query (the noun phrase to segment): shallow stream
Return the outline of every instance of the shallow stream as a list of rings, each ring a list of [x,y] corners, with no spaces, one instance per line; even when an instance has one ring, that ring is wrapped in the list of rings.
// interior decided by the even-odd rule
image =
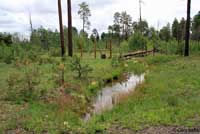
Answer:
[[[119,103],[123,98],[129,96],[131,92],[133,92],[138,84],[141,84],[144,80],[144,74],[140,75],[138,75],[130,74],[125,81],[115,83],[110,86],[107,86],[101,90],[97,96],[94,100],[93,106],[91,111],[89,112],[91,113],[87,113],[84,119],[84,121],[88,121],[91,117],[91,115],[96,114],[100,114],[105,111],[107,110],[111,110],[115,104]]]

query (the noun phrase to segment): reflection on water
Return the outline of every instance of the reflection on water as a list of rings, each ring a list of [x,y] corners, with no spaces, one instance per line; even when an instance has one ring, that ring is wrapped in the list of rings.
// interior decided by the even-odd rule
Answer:
[[[118,103],[120,100],[122,98],[129,95],[130,92],[134,91],[134,90],[136,86],[144,81],[144,74],[143,74],[139,76],[131,74],[125,82],[117,83],[109,87],[107,87],[103,88],[99,94],[96,98],[93,105],[93,110],[90,112],[93,114],[101,114],[103,111],[112,109],[114,105]],[[90,119],[91,114],[89,112],[84,119],[86,121]]]

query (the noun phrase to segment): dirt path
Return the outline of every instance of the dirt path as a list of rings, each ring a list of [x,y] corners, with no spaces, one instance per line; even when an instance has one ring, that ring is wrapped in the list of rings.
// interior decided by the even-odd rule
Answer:
[[[164,126],[152,127],[144,129],[140,131],[135,131],[131,129],[118,126],[119,125],[113,125],[111,128],[106,131],[106,134],[200,134],[200,126],[198,127],[194,127],[190,128],[184,127],[168,126]]]

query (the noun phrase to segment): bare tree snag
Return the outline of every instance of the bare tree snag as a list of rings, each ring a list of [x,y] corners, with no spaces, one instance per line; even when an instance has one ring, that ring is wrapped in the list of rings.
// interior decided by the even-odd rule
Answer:
[[[58,11],[59,19],[60,31],[60,35],[61,49],[61,56],[64,57],[65,53],[64,40],[64,33],[63,28],[62,15],[62,11],[61,0],[58,0]]]

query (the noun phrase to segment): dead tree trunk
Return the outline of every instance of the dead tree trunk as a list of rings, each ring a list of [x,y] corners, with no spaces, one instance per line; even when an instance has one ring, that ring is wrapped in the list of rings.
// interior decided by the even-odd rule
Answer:
[[[72,22],[71,7],[71,0],[67,0],[68,4],[68,55],[72,57],[73,55],[73,49],[72,34]]]
[[[189,56],[189,47],[190,33],[190,14],[191,4],[191,0],[188,0],[187,3],[187,16],[186,29],[185,38],[186,36],[185,43],[185,55],[186,57]]]
[[[79,40],[80,45],[81,57],[83,57],[83,46],[81,41]]]
[[[64,35],[63,26],[62,17],[62,13],[61,0],[58,0],[58,9],[59,19],[60,31],[60,35],[61,49],[61,56],[64,57],[65,53],[64,40]]]
[[[110,38],[110,48],[109,46],[110,50],[110,58],[112,58],[112,42]]]
[[[94,57],[96,60],[96,39],[94,42]]]

